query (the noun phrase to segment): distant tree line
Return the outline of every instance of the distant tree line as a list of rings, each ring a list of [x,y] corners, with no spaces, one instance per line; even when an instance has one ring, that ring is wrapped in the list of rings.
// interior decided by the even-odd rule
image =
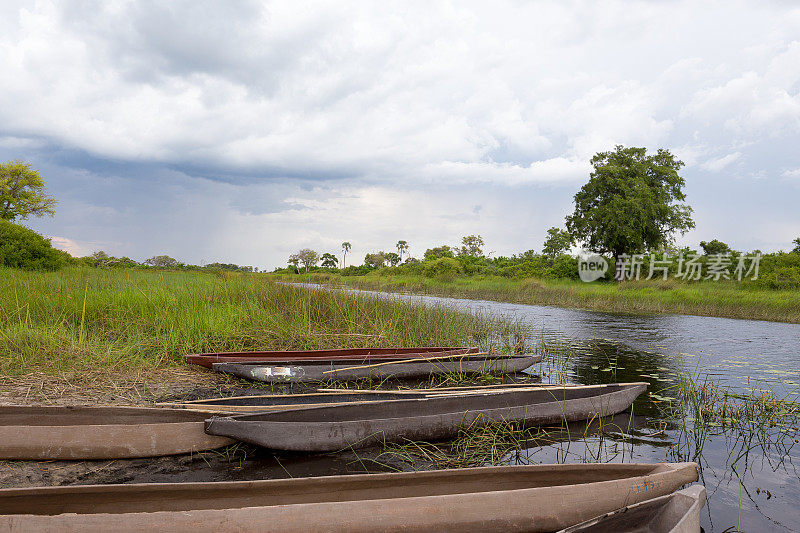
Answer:
[[[485,241],[481,235],[464,235],[458,245],[443,244],[426,249],[420,259],[412,256],[409,241],[397,240],[393,251],[377,250],[366,254],[361,265],[347,265],[347,259],[353,245],[347,241],[341,243],[341,262],[334,252],[321,253],[306,247],[288,256],[288,267],[276,272],[336,272],[342,275],[360,275],[376,272],[380,275],[406,274],[453,280],[457,276],[494,276],[524,278],[578,278],[578,255],[570,252],[581,250],[605,255],[613,267],[607,278],[623,279],[621,265],[625,256],[645,253],[642,267],[647,268],[651,259],[661,261],[668,257],[699,256],[699,263],[707,264],[721,259],[734,263],[744,255],[760,254],[758,250],[743,254],[717,239],[700,242],[701,254],[689,248],[677,248],[674,244],[675,233],[683,234],[695,226],[683,190],[685,183],[679,172],[684,164],[662,148],[649,155],[645,149],[617,146],[614,150],[597,154],[591,159],[592,169],[589,180],[574,196],[574,212],[565,218],[565,228],[550,227],[540,252],[531,250],[509,256],[489,257],[484,253]],[[168,255],[157,255],[140,262],[127,257],[115,257],[100,250],[86,257],[76,258],[52,247],[50,240],[17,222],[32,217],[53,216],[57,201],[46,192],[43,178],[29,163],[14,160],[0,164],[0,266],[36,270],[56,270],[68,264],[105,268],[134,268],[244,272],[259,272],[255,267],[217,262],[199,266],[184,263]],[[792,251],[761,255],[759,285],[779,289],[800,288],[800,236],[792,241]]]
[[[495,276],[507,278],[578,279],[579,254],[573,252],[577,242],[566,229],[553,227],[549,229],[540,251],[530,250],[509,256],[487,257],[484,251],[484,240],[479,234],[463,237],[461,246],[444,244],[426,249],[420,259],[404,254],[404,261],[400,261],[400,254],[379,251],[366,254],[362,264],[338,268],[336,258],[330,253],[319,254],[307,248],[293,255],[288,268],[276,268],[274,273],[335,273],[346,276],[357,276],[372,273],[379,275],[417,275],[447,281],[458,277]],[[759,279],[752,283],[761,286],[778,289],[800,288],[800,237],[793,242],[795,246],[791,252],[780,252],[761,255]],[[733,250],[724,242],[715,239],[701,242],[700,251],[687,247],[666,246],[652,256],[658,261],[682,256],[687,258],[697,256],[697,261],[704,268],[721,255],[734,265],[742,255],[751,256],[761,251],[755,250],[746,254]],[[605,278],[609,282],[615,276],[614,257],[608,257],[611,267]],[[650,267],[651,256],[645,255],[642,259],[641,270],[646,274]],[[668,270],[670,276],[675,275],[679,264],[673,260]],[[293,262],[297,257],[304,257],[306,261]]]
[[[73,264],[80,264],[93,267],[140,268],[153,268],[158,269],[181,270],[221,271],[240,272],[258,272],[258,269],[252,266],[241,266],[236,264],[215,262],[202,265],[186,264],[168,255],[157,255],[140,262],[127,257],[114,257],[101,250],[85,257],[73,258]]]

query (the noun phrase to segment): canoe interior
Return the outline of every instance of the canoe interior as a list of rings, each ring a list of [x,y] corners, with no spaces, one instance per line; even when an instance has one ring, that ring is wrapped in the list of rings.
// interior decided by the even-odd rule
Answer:
[[[144,512],[218,509],[323,502],[336,502],[503,491],[551,486],[576,485],[644,476],[673,469],[674,466],[659,464],[605,464],[593,465],[577,464],[573,465],[543,465],[519,467],[497,467],[396,474],[374,474],[266,481],[78,486],[0,490],[0,515],[28,514],[39,515]]]
[[[421,388],[394,390],[388,389],[377,390],[365,389],[347,389],[325,388],[317,388],[315,393],[362,392],[421,392],[432,393],[453,392],[472,391],[476,392],[485,391],[491,391],[495,389],[502,389],[525,388],[553,386],[551,383],[543,383],[540,381],[529,381],[527,382],[522,382],[487,385],[480,385],[460,386]],[[586,386],[577,384],[560,384],[559,386],[567,387]]]
[[[700,486],[693,486],[672,494],[649,500],[627,507],[618,510],[603,516],[566,529],[562,533],[617,533],[621,532],[640,533],[668,533],[674,530],[682,520],[687,520],[687,513],[691,513],[693,506],[702,507],[705,502],[705,489]]]
[[[200,411],[190,411],[178,409],[143,408],[129,407],[48,407],[26,406],[2,406],[0,410],[0,426],[62,426],[85,425],[133,425],[190,422],[201,422],[209,416]]]
[[[261,406],[296,405],[366,401],[423,398],[429,395],[423,392],[417,393],[406,392],[388,393],[360,393],[285,395],[263,396],[224,398],[219,398],[189,402],[185,403],[196,407],[209,406]]]
[[[251,360],[260,360],[274,362],[291,362],[320,360],[355,361],[384,360],[425,357],[450,354],[455,355],[480,352],[477,347],[412,347],[408,348],[378,348],[287,351],[223,352],[192,354],[183,356],[186,362],[209,367],[212,362],[237,362]]]
[[[452,387],[417,389],[389,390],[325,390],[316,393],[294,394],[280,394],[258,395],[212,398],[182,402],[163,402],[156,405],[190,407],[198,408],[224,406],[247,407],[291,405],[302,405],[332,403],[422,398],[443,395],[463,395],[510,391],[516,389],[533,389],[551,385],[546,385],[538,383],[481,386],[471,387]]]
[[[580,387],[560,387],[492,392],[483,392],[475,394],[436,396],[435,401],[430,398],[366,402],[358,404],[311,408],[302,410],[237,416],[235,420],[248,421],[295,422],[323,422],[369,420],[432,415],[469,410],[480,410],[499,409],[522,405],[593,398],[601,394],[608,394],[632,388],[639,388],[643,391],[647,385],[643,383],[600,385]]]
[[[404,364],[409,365],[440,365],[444,366],[450,364],[454,361],[458,362],[471,361],[484,361],[488,363],[508,361],[518,361],[537,358],[537,356],[527,355],[486,355],[458,354],[443,356],[431,356],[433,359],[420,358],[420,360],[403,360],[390,364],[386,361],[379,361],[375,362],[354,360],[351,365],[348,361],[332,360],[287,362],[287,366],[297,366],[321,369],[336,369],[374,365],[376,369],[384,367],[390,369],[394,365]],[[261,361],[253,358],[253,360],[230,362],[240,366],[268,366],[282,363],[278,361]]]
[[[226,352],[214,352],[195,354],[190,355],[195,356],[220,357],[285,357],[292,358],[298,356],[322,357],[331,356],[349,356],[360,357],[374,355],[394,355],[424,353],[445,352],[476,353],[480,349],[476,347],[407,347],[405,348],[364,348],[342,349],[300,350],[270,351]]]

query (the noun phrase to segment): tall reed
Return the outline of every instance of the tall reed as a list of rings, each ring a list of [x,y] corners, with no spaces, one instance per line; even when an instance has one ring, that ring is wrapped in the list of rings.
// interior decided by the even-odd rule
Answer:
[[[451,306],[421,306],[377,296],[359,296],[283,285],[257,274],[215,274],[188,272],[159,272],[136,270],[70,268],[54,273],[32,273],[0,268],[0,373],[10,376],[34,371],[55,372],[78,370],[97,365],[118,370],[167,367],[181,364],[181,355],[198,352],[284,349],[313,349],[339,347],[384,347],[458,345],[477,345],[486,350],[507,350],[516,338],[523,338],[512,325],[505,334],[499,334],[501,318],[460,312]]]

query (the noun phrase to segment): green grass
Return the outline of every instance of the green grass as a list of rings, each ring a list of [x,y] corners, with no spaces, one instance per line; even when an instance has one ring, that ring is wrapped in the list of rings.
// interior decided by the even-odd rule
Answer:
[[[742,283],[705,281],[689,283],[674,279],[612,283],[586,283],[570,280],[513,279],[488,276],[463,277],[447,280],[407,275],[380,275],[379,271],[363,276],[342,276],[330,274],[315,274],[296,276],[280,275],[276,279],[346,285],[357,288],[387,291],[399,291],[462,298],[480,299],[529,304],[579,308],[611,312],[671,313],[800,323],[800,290],[772,290]]]
[[[70,268],[52,273],[35,273],[0,268],[0,373],[6,377],[36,372],[52,375],[98,368],[119,373],[180,366],[184,354],[196,352],[283,349],[313,349],[337,347],[386,347],[452,345],[475,345],[487,349],[502,349],[501,343],[513,344],[514,336],[493,317],[463,314],[448,306],[420,306],[378,297],[362,298],[339,293],[277,285],[264,275],[250,274],[179,272],[152,272],[136,270]]]

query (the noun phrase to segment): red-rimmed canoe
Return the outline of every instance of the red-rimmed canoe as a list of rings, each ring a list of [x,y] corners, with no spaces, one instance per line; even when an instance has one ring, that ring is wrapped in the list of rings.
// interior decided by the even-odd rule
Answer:
[[[368,348],[274,351],[226,352],[207,353],[184,355],[186,363],[196,364],[208,368],[212,368],[213,363],[262,362],[336,361],[349,361],[358,362],[381,361],[479,353],[479,347],[409,347],[405,348]]]
[[[0,532],[42,532],[113,531],[117,533],[136,531],[163,531],[193,533],[261,532],[302,533],[321,531],[344,533],[457,531],[462,532],[536,532],[553,531],[637,502],[668,494],[698,478],[696,463],[651,464],[582,464],[488,467],[433,471],[231,482],[68,486],[0,490]]]
[[[425,377],[432,374],[479,374],[483,373],[506,374],[518,373],[541,361],[541,355],[464,355],[463,354],[383,361],[377,362],[317,361],[301,362],[295,365],[257,362],[235,363],[216,363],[212,365],[215,371],[231,374],[244,379],[269,382],[322,382],[329,380],[352,381],[362,379],[404,379]]]

